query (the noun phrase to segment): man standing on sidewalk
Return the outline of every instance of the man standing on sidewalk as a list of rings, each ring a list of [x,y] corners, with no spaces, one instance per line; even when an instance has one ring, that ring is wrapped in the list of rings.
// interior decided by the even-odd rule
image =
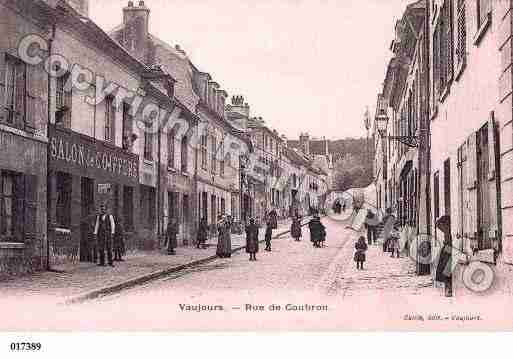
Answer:
[[[106,204],[102,204],[100,207],[100,214],[96,218],[94,233],[96,237],[98,245],[99,256],[100,262],[98,265],[105,266],[105,249],[107,252],[107,257],[109,265],[113,267],[112,248],[112,239],[115,233],[115,223],[112,215],[107,212]]]

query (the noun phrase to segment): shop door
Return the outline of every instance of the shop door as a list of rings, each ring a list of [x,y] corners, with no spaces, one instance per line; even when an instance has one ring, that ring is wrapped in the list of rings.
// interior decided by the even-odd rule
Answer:
[[[96,254],[94,248],[93,239],[94,241],[93,235],[95,214],[94,195],[94,181],[91,179],[83,177],[81,180],[81,218],[80,227],[81,231],[80,238],[80,262],[94,262]]]

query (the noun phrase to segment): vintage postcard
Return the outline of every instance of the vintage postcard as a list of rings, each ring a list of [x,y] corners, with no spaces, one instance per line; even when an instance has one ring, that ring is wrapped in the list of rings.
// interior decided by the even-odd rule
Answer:
[[[513,305],[513,2],[509,0],[218,0],[144,0],[0,0],[0,331],[115,331],[488,331],[513,330],[513,313],[502,310]],[[11,351],[39,351],[38,343],[11,343]]]

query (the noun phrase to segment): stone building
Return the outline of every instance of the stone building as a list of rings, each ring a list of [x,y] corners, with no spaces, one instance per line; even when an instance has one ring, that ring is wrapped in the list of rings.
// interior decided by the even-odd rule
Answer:
[[[513,232],[513,208],[512,105],[511,5],[510,1],[430,1],[430,37],[431,41],[430,58],[432,62],[430,103],[431,131],[432,220],[436,221],[442,215],[450,216],[452,245],[457,250],[476,255],[488,253],[503,254],[504,261],[512,261],[511,239]],[[434,234],[438,238],[444,238],[438,229]]]
[[[17,46],[25,36],[37,34],[43,37],[47,37],[52,27],[52,19],[46,4],[22,0],[21,1],[0,1],[0,80],[0,276],[27,273],[46,268],[48,263],[47,228],[47,178],[47,150],[48,136],[47,132],[48,112],[48,78],[42,64],[34,65],[24,62]],[[47,51],[42,51],[41,56],[47,55]]]

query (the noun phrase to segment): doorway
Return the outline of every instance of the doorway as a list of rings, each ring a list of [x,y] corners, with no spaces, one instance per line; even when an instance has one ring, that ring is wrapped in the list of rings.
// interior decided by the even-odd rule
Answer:
[[[81,230],[80,239],[80,262],[96,262],[96,252],[94,247],[92,234],[94,229],[95,206],[94,201],[94,181],[89,178],[81,177],[81,211],[80,232]]]

